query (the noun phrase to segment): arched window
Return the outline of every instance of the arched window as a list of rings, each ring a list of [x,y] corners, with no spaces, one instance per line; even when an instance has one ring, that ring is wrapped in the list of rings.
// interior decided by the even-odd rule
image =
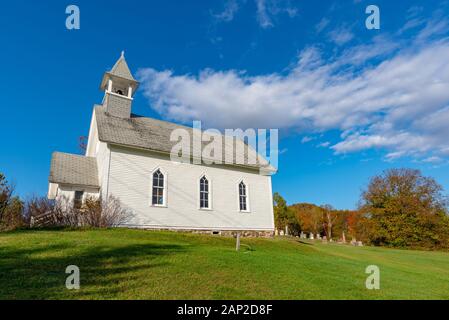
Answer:
[[[158,206],[162,206],[165,205],[165,194],[164,196],[165,188],[165,182],[163,173],[159,170],[159,169],[153,173],[152,192],[152,205]]]
[[[200,180],[200,209],[210,209],[210,199],[209,194],[210,196],[210,191],[209,182],[205,175]]]
[[[242,180],[239,185],[239,203],[240,211],[248,211],[248,199],[247,195],[248,195],[247,191],[247,187],[245,183]]]

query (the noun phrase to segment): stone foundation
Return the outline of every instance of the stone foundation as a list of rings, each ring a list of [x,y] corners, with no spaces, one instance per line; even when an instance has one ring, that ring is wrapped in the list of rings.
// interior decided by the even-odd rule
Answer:
[[[274,231],[230,231],[208,230],[198,230],[178,229],[146,229],[153,231],[165,231],[180,232],[187,233],[204,234],[218,236],[227,237],[231,237],[236,238],[238,233],[240,232],[241,237],[248,238],[269,238],[274,237]]]
[[[219,235],[226,237],[237,237],[237,233],[240,232],[241,237],[252,238],[256,238],[260,237],[265,238],[269,238],[274,237],[274,232],[272,231],[221,231],[220,230]],[[208,232],[213,234],[213,232]]]

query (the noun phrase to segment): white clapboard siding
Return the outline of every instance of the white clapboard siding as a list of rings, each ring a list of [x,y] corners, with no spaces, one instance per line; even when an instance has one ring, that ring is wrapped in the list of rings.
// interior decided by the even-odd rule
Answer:
[[[100,187],[101,187],[101,194],[104,198],[107,192],[107,188],[103,188],[103,186],[107,186],[109,165],[109,160],[110,152],[107,143],[99,141],[98,134],[98,130],[96,121],[95,116],[95,112],[93,112],[92,120],[89,135],[89,143],[88,141],[86,156],[95,157],[97,160],[98,171]]]
[[[109,168],[109,178],[107,182],[103,179],[102,191],[119,198],[122,203],[134,213],[127,226],[146,228],[169,228],[219,230],[274,230],[272,202],[271,177],[259,175],[257,171],[250,171],[245,169],[224,167],[183,164],[172,162],[167,156],[146,151],[109,145],[110,151],[110,164],[101,166]],[[151,195],[152,173],[157,167],[167,175],[167,207],[152,207],[151,202]],[[209,178],[212,189],[211,199],[212,203],[212,210],[199,210],[199,178],[205,174]],[[249,195],[249,206],[250,212],[240,212],[238,200],[238,183],[243,180],[247,184]]]

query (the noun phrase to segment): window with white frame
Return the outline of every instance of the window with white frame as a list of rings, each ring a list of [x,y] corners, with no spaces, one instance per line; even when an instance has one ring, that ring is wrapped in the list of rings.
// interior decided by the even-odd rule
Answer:
[[[207,176],[203,176],[200,180],[200,209],[210,209],[210,191],[209,180],[205,177]]]
[[[152,192],[152,205],[157,206],[161,206],[165,205],[165,184],[164,175],[159,169],[153,173]]]
[[[248,192],[246,184],[245,184],[242,180],[239,185],[239,203],[240,211],[248,211]]]

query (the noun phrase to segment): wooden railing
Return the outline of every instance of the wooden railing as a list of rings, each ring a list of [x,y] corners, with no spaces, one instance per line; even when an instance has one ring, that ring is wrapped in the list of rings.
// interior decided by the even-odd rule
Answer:
[[[45,213],[35,217],[31,217],[30,222],[30,227],[40,227],[53,226],[57,224],[58,220],[56,216],[53,212],[49,212]]]

